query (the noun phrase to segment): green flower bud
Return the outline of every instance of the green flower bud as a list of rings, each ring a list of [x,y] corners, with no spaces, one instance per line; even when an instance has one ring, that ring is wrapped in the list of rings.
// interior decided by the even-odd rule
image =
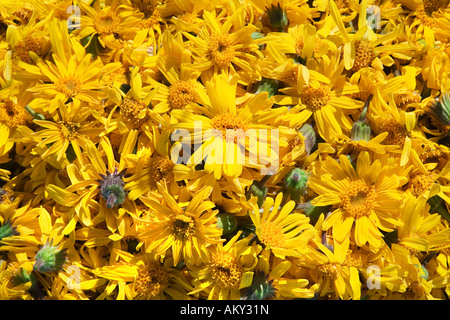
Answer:
[[[299,168],[295,168],[289,172],[285,178],[285,188],[286,192],[290,195],[291,199],[297,202],[301,201],[300,200],[300,196],[305,194],[307,189],[307,184],[309,179],[310,173],[306,172],[306,171]]]
[[[124,184],[123,177],[125,173],[126,169],[125,169],[120,172],[119,173],[117,167],[113,173],[110,173],[108,170],[106,175],[100,174],[103,180],[96,180],[100,183],[99,187],[101,196],[106,200],[106,204],[108,208],[110,208],[121,205],[124,201],[128,192],[124,190]]]
[[[367,123],[366,118],[367,113],[370,102],[373,96],[371,93],[366,101],[362,112],[360,116],[359,120],[354,123],[351,130],[351,140],[355,141],[359,141],[363,140],[368,142],[370,139],[371,132],[371,128],[369,124]]]
[[[363,140],[368,142],[369,140],[370,142],[371,129],[370,125],[369,125],[364,121],[356,121],[353,125],[351,131],[351,140],[355,141],[359,141]]]
[[[223,234],[226,235],[231,233],[234,232],[237,227],[237,222],[236,218],[233,214],[227,213],[220,213],[216,215],[217,221],[217,226],[218,228],[223,230]]]
[[[433,113],[439,122],[444,125],[450,125],[450,92],[446,92],[440,96],[439,100],[434,102],[431,107],[430,107]]]
[[[52,243],[47,243],[39,249],[35,257],[35,263],[33,269],[40,272],[50,272],[54,271],[57,272],[61,270],[66,260],[66,249],[59,250],[57,246],[53,246]]]
[[[312,223],[316,223],[319,218],[321,214],[325,214],[330,211],[330,206],[316,206],[312,205],[310,201],[305,203],[299,204],[295,208],[302,210],[305,215],[309,217]]]
[[[253,280],[251,285],[241,299],[244,300],[266,300],[274,298],[276,294],[277,289],[273,285],[273,280],[268,280],[268,275],[265,275],[264,272],[260,271],[254,274]]]
[[[17,235],[19,234],[16,229],[16,227],[13,227],[10,221],[6,221],[0,228],[0,242],[3,238],[12,236]]]
[[[279,30],[277,31],[283,32],[284,27],[288,25],[289,24],[285,10],[281,8],[280,3],[277,3],[277,6],[271,5],[270,8],[266,7],[266,12],[269,18],[270,23],[273,28]]]
[[[275,79],[263,78],[259,83],[257,88],[256,93],[264,92],[268,92],[268,96],[269,98],[276,94],[278,92],[279,86],[279,82],[276,80]]]
[[[303,136],[305,139],[304,144],[305,142],[305,151],[306,149],[308,155],[310,155],[312,150],[315,147],[316,143],[316,134],[312,126],[308,124],[304,124],[300,129],[299,131]]]
[[[251,195],[256,196],[258,199],[258,206],[261,208],[268,191],[268,188],[262,183],[258,181],[254,181],[252,185],[251,185],[247,194],[247,199],[249,199]]]

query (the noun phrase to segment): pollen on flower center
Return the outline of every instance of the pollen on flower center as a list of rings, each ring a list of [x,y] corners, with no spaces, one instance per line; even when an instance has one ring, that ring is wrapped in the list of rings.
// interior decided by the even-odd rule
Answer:
[[[364,216],[369,215],[373,208],[376,194],[375,193],[374,186],[369,186],[363,179],[355,181],[352,181],[348,189],[343,191],[340,195],[341,203],[341,207],[346,213],[352,217],[357,218]]]
[[[352,68],[352,71],[357,71],[361,69],[370,65],[375,56],[374,50],[370,43],[364,40],[359,40],[361,41],[356,41],[355,46],[355,57],[354,64]]]
[[[146,298],[151,298],[155,297],[168,287],[168,276],[166,272],[162,266],[152,263],[154,264],[149,264],[144,267],[139,269],[138,272],[135,283],[135,288],[138,294]]]
[[[431,174],[417,174],[411,177],[410,181],[409,182],[409,189],[412,194],[417,197],[418,196],[429,190],[433,184],[435,180],[435,176],[437,176],[433,173],[429,173]]]
[[[112,34],[116,28],[119,23],[119,18],[112,12],[101,12],[95,17],[94,22],[94,27],[100,35],[101,34]]]
[[[325,264],[319,265],[318,264],[317,269],[322,275],[333,278],[334,277],[338,276],[340,272],[342,267],[340,264],[334,263],[329,263]]]
[[[20,41],[16,44],[15,49],[15,53],[19,58],[20,56],[21,60],[27,63],[33,63],[33,61],[29,54],[30,51],[36,53],[38,53],[41,49],[41,45],[38,39],[30,36],[26,36]]]
[[[214,117],[212,120],[212,127],[215,129],[214,134],[216,137],[221,138],[226,137],[227,141],[234,141],[243,137],[248,128],[247,123],[235,115],[229,113],[225,113]]]
[[[60,127],[60,131],[63,139],[64,138],[71,140],[74,138],[77,132],[80,127],[80,124],[72,122],[68,122],[60,121],[59,123]]]
[[[27,115],[24,108],[16,104],[12,101],[8,99],[9,100],[0,100],[0,122],[10,127],[15,127],[26,124],[27,119]]]
[[[210,56],[213,62],[220,67],[224,68],[229,66],[235,56],[235,52],[231,42],[230,36],[227,34],[223,34],[215,33],[211,35],[207,48]]]
[[[81,89],[81,83],[78,77],[74,75],[67,77],[63,77],[62,79],[55,83],[56,89],[60,92],[66,95],[66,97],[70,97],[78,93]]]
[[[173,175],[173,171],[174,163],[169,159],[165,157],[161,156],[157,156],[157,157],[153,159],[151,166],[152,168],[151,172],[153,180],[157,182],[164,180],[168,183],[172,182],[174,178]]]
[[[395,121],[391,119],[385,121],[381,123],[380,128],[380,132],[387,132],[389,133],[385,140],[384,141],[385,144],[390,145],[397,145],[401,147],[404,145],[406,136],[406,131],[404,127]]]
[[[300,95],[300,98],[303,104],[307,106],[309,109],[316,110],[321,108],[325,106],[329,101],[331,97],[330,88],[326,85],[322,84],[317,88],[313,88],[315,87],[309,86],[305,87]]]
[[[194,101],[196,94],[195,90],[195,86],[191,83],[186,81],[179,81],[169,87],[169,102],[171,107],[175,109],[184,107],[190,103]]]
[[[209,268],[210,273],[212,278],[220,287],[225,288],[231,288],[238,289],[239,287],[242,276],[242,268],[236,263],[234,258],[230,255],[226,253],[218,253],[213,257],[212,262]]]
[[[190,216],[186,214],[178,214],[173,218],[172,225],[172,230],[176,238],[180,239],[184,239],[188,237],[194,233],[195,231],[195,223],[194,219]]]
[[[260,235],[259,240],[265,245],[271,247],[279,247],[283,245],[285,241],[285,237],[281,226],[277,224],[275,224],[271,222],[265,222],[261,224]]]
[[[120,106],[120,112],[123,117],[137,126],[140,124],[143,119],[141,119],[138,117],[142,110],[143,110],[147,107],[144,104],[133,99],[125,98],[124,98],[121,105]]]

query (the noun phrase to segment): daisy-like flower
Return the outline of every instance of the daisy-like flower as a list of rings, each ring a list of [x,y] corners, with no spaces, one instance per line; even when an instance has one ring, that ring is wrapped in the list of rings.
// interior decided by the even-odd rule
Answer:
[[[343,62],[338,63],[336,55],[332,55],[331,59],[325,56],[318,62],[307,66],[297,65],[293,65],[293,81],[285,88],[278,90],[285,94],[273,96],[275,103],[282,105],[288,105],[293,106],[285,117],[291,127],[299,127],[306,123],[310,118],[314,119],[319,135],[326,141],[336,140],[341,135],[351,129],[351,123],[346,114],[347,111],[363,107],[363,103],[346,96],[349,94],[358,91],[357,86],[348,85],[342,72],[344,67]]]
[[[194,282],[195,289],[189,293],[190,295],[201,294],[206,295],[208,300],[238,300],[241,295],[240,290],[248,287],[252,284],[253,271],[258,262],[257,255],[260,251],[260,247],[255,245],[249,245],[250,236],[240,240],[241,230],[236,235],[225,244],[221,243],[214,246],[210,249],[211,255],[210,261],[192,271],[196,279]]]
[[[291,261],[278,258],[273,258],[271,255],[270,250],[263,250],[258,257],[258,264],[255,269],[255,273],[251,286],[247,288],[243,298],[245,300],[296,299],[309,299],[314,297],[316,287],[308,288],[309,282],[307,279],[292,278],[289,274],[289,270],[293,264]]]
[[[186,110],[174,110],[170,113],[179,121],[172,126],[177,129],[187,130],[191,133],[189,144],[199,145],[190,158],[188,164],[198,164],[205,160],[205,171],[209,173],[214,172],[214,176],[218,181],[223,176],[233,179],[241,175],[244,167],[258,168],[264,170],[266,163],[275,168],[277,164],[277,150],[278,142],[270,129],[275,129],[270,124],[270,117],[263,116],[261,120],[253,115],[262,107],[260,101],[267,93],[261,93],[248,101],[241,107],[236,107],[237,99],[236,95],[237,79],[233,78],[229,80],[226,75],[222,74],[215,77],[205,85],[211,104],[200,109],[204,115],[200,115]]]
[[[165,32],[162,37],[162,48],[158,55],[157,67],[169,84],[167,86],[162,83],[156,83],[154,84],[157,89],[154,99],[156,103],[154,108],[160,108],[166,111],[173,109],[182,109],[188,107],[193,103],[198,103],[206,106],[209,102],[204,86],[197,80],[202,72],[194,70],[191,61],[191,55],[189,51],[184,48],[181,38],[175,39],[170,32]]]
[[[92,54],[86,54],[84,49],[79,42],[73,41],[69,41],[69,37],[66,24],[62,21],[58,21],[55,19],[49,23],[51,47],[53,51],[52,60],[37,60],[35,65],[29,64],[25,62],[18,62],[17,64],[20,69],[16,73],[15,77],[20,80],[28,81],[31,79],[39,80],[45,83],[39,83],[29,88],[29,91],[34,93],[34,97],[44,99],[39,103],[44,105],[48,104],[48,100],[55,100],[62,99],[64,102],[70,99],[83,101],[89,103],[98,103],[100,96],[102,86],[99,80],[102,74],[103,69],[103,65],[100,59],[92,60]]]
[[[279,193],[275,199],[268,197],[265,200],[262,215],[260,212],[259,207],[255,204],[250,216],[255,226],[255,233],[262,245],[267,249],[272,251],[275,256],[283,259],[287,256],[297,256],[305,250],[308,243],[315,235],[315,231],[312,225],[309,224],[309,218],[301,213],[296,213],[292,212],[295,206],[295,202],[291,200],[280,208],[283,197],[283,193]]]
[[[158,107],[152,107],[151,103],[156,91],[152,86],[143,84],[141,75],[139,72],[139,66],[132,69],[130,77],[130,89],[125,94],[119,87],[113,86],[106,90],[108,98],[108,104],[113,104],[114,106],[110,112],[106,121],[103,121],[110,132],[118,128],[120,133],[124,133],[133,129],[142,129],[146,128],[149,130],[150,125],[155,121],[159,120],[158,114],[163,113],[168,110]],[[119,109],[119,115],[114,117],[117,109]]]
[[[429,214],[429,205],[423,197],[416,198],[408,193],[400,218],[404,225],[398,227],[398,244],[408,249],[411,254],[418,254],[421,252],[436,250],[437,248],[441,247],[448,241],[450,233],[447,229],[441,230],[437,228],[441,221],[441,217],[438,213],[433,214]]]
[[[120,49],[120,41],[133,39],[135,35],[139,30],[137,26],[144,14],[136,12],[131,6],[123,5],[118,1],[113,1],[108,5],[102,8],[100,2],[96,2],[91,6],[82,1],[78,2],[81,9],[85,14],[81,16],[81,27],[79,30],[78,37],[83,38],[89,36],[93,39],[94,35],[98,35],[98,40],[102,47],[110,49]]]
[[[127,189],[130,190],[129,198],[134,200],[146,194],[150,191],[157,191],[157,183],[165,183],[168,187],[172,194],[179,194],[179,188],[177,181],[189,178],[193,172],[181,164],[177,164],[171,159],[170,140],[170,131],[164,129],[161,131],[157,128],[153,127],[152,146],[136,153],[136,155],[132,154],[126,157],[129,164],[134,173],[125,179]]]
[[[395,163],[389,163],[386,159],[382,160],[378,159],[371,163],[369,153],[365,151],[358,156],[355,169],[346,156],[341,155],[338,161],[328,158],[321,163],[321,168],[312,174],[309,181],[310,190],[317,192],[318,196],[312,200],[312,204],[318,206],[332,205],[335,209],[326,219],[323,224],[324,231],[332,228],[333,238],[339,243],[349,238],[353,239],[359,247],[368,243],[372,250],[377,251],[383,243],[383,235],[379,230],[390,231],[402,224],[398,219],[403,197],[402,192],[399,188],[406,183],[407,179],[398,170]]]
[[[32,120],[38,125],[46,129],[33,133],[33,138],[38,142],[38,146],[51,145],[41,156],[46,157],[52,154],[57,154],[57,161],[60,161],[65,155],[69,145],[72,147],[78,159],[82,158],[81,149],[85,149],[87,139],[98,136],[103,129],[95,126],[95,122],[87,122],[86,119],[91,115],[89,109],[79,100],[74,100],[67,104],[59,99],[51,103],[55,105],[53,108],[59,111],[54,116],[52,120]]]
[[[94,270],[95,274],[102,278],[117,282],[122,284],[118,295],[124,299],[135,300],[187,300],[191,298],[187,294],[192,288],[182,273],[173,266],[172,257],[167,257],[164,259],[149,253],[134,255],[123,251],[117,250],[118,261],[116,264],[103,266]]]
[[[212,202],[207,200],[213,190],[209,187],[205,187],[193,196],[185,193],[176,201],[161,184],[158,183],[158,189],[164,200],[163,204],[151,198],[147,198],[141,197],[141,199],[152,211],[155,215],[149,217],[147,230],[142,232],[138,237],[145,243],[147,252],[153,252],[159,255],[164,255],[170,248],[172,253],[174,266],[181,260],[185,261],[188,264],[198,265],[209,260],[210,256],[208,246],[212,244],[220,243],[221,230],[216,227],[216,221],[215,216],[218,211],[213,209],[216,205]]]
[[[200,30],[196,37],[187,32],[183,32],[183,35],[188,38],[195,62],[194,66],[197,70],[202,71],[202,80],[207,80],[222,71],[233,73],[238,72],[243,74],[243,80],[245,77],[245,73],[254,74],[257,67],[256,61],[260,54],[258,46],[250,35],[256,31],[256,27],[252,25],[244,25],[242,17],[245,8],[240,6],[231,16],[227,17],[225,22],[221,21],[221,17],[215,15],[214,11],[203,11],[203,17],[205,24]]]
[[[334,250],[331,250],[321,243],[317,243],[317,249],[311,249],[301,259],[297,260],[299,266],[309,269],[309,273],[314,282],[318,285],[316,291],[319,296],[325,296],[330,294],[335,297],[345,300],[350,298],[354,300],[359,300],[361,296],[361,285],[357,268],[345,264],[345,260],[348,251],[347,246],[334,245]]]

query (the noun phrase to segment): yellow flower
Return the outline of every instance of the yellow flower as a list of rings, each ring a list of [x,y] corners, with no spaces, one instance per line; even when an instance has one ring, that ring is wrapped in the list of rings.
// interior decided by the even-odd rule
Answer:
[[[195,62],[194,66],[196,70],[202,71],[202,80],[206,81],[222,71],[232,74],[237,73],[241,74],[245,79],[245,74],[252,75],[257,73],[257,59],[260,55],[258,46],[252,38],[251,34],[256,31],[256,27],[252,25],[244,25],[242,17],[245,7],[240,7],[228,17],[225,23],[221,23],[221,17],[217,17],[214,11],[203,11],[203,17],[205,24],[200,30],[196,37],[186,31],[182,33],[188,39],[191,44],[191,49]]]
[[[102,47],[110,49],[120,49],[120,41],[123,40],[133,39],[138,29],[139,20],[144,16],[142,13],[136,13],[131,6],[124,5],[120,5],[119,1],[113,1],[108,5],[102,8],[100,6],[100,2],[95,2],[92,7],[82,1],[77,3],[85,14],[81,16],[81,27],[79,30],[78,37],[83,38],[89,36],[93,39],[95,35],[98,35],[98,40]],[[118,40],[114,35],[118,35]]]
[[[316,292],[321,296],[325,296],[331,293],[332,297],[337,297],[346,300],[350,298],[354,300],[359,300],[361,296],[361,285],[357,268],[345,264],[345,260],[348,251],[347,246],[334,245],[334,251],[319,243],[317,243],[317,249],[311,249],[304,255],[302,259],[297,260],[299,265],[308,269],[311,277],[318,286]]]
[[[199,191],[192,197],[188,193],[183,197],[180,196],[178,202],[168,192],[162,185],[158,183],[158,189],[164,200],[163,204],[150,198],[141,197],[141,199],[150,209],[153,214],[148,221],[148,229],[140,234],[139,238],[145,242],[147,252],[153,252],[159,255],[165,255],[168,250],[171,249],[174,266],[178,264],[181,260],[188,264],[198,265],[209,260],[210,254],[207,246],[221,242],[221,230],[216,227],[215,215],[217,214],[217,210],[213,210],[215,205],[210,201],[206,200],[210,195],[212,190],[210,187],[206,187]]]
[[[262,245],[273,253],[277,257],[283,259],[287,256],[298,256],[305,250],[308,243],[315,235],[315,229],[308,223],[310,219],[303,214],[292,212],[295,206],[295,202],[291,200],[281,207],[281,202],[283,198],[283,194],[279,193],[275,199],[267,197],[264,203],[263,211],[261,214],[259,208],[255,203],[253,206],[253,211],[249,213],[255,228],[255,233]]]
[[[254,245],[249,246],[250,236],[240,240],[239,239],[241,232],[239,232],[224,245],[220,243],[211,248],[211,258],[206,264],[192,271],[196,280],[194,281],[195,289],[188,294],[192,295],[205,293],[208,300],[238,300],[241,295],[240,290],[250,286],[253,278],[253,271],[257,263],[257,255],[261,249]]]
[[[324,231],[332,228],[333,238],[339,243],[349,238],[355,241],[358,246],[364,246],[367,242],[373,251],[377,251],[383,243],[383,235],[379,230],[388,231],[402,224],[398,218],[402,204],[403,194],[399,188],[406,182],[406,178],[399,173],[395,163],[394,165],[378,159],[371,163],[369,154],[364,151],[358,157],[355,170],[347,157],[340,155],[339,161],[329,158],[321,163],[321,167],[310,176],[309,187],[319,195],[311,201],[313,205],[320,206],[333,205],[334,210],[326,219],[323,224]]]
[[[82,154],[81,149],[86,149],[86,140],[92,137],[96,137],[103,129],[95,126],[92,122],[85,121],[90,115],[90,110],[78,100],[74,100],[70,103],[66,105],[63,101],[58,99],[52,103],[56,106],[52,107],[59,112],[54,115],[53,120],[33,120],[33,122],[46,129],[39,130],[32,135],[34,139],[38,142],[38,146],[51,145],[41,156],[46,157],[52,154],[57,154],[57,161],[59,161],[64,157],[70,144],[78,160],[82,158]]]
[[[241,107],[236,106],[238,100],[236,96],[237,78],[228,79],[227,75],[221,74],[206,83],[206,90],[211,104],[201,108],[203,115],[193,113],[186,110],[172,110],[171,115],[180,121],[172,126],[177,129],[185,129],[191,132],[189,143],[201,145],[194,152],[186,164],[199,164],[205,160],[205,172],[212,173],[218,181],[223,176],[232,179],[238,177],[242,174],[243,168],[248,167],[264,169],[266,163],[273,167],[277,165],[277,149],[278,142],[269,129],[276,129],[270,125],[270,117],[265,118],[260,122],[258,118],[253,116],[261,109],[260,99],[266,97],[266,92],[256,95]]]

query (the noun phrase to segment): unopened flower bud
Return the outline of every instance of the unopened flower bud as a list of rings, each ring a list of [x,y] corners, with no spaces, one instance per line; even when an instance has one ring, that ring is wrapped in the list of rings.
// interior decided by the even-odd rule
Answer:
[[[3,238],[12,236],[17,235],[19,234],[16,229],[17,228],[13,227],[10,221],[6,221],[0,228],[0,240],[4,239]]]
[[[247,194],[247,198],[249,199],[251,195],[255,196],[259,199],[257,203],[260,208],[262,207],[263,203],[268,191],[268,188],[262,183],[258,181],[254,181],[252,185],[251,185]]]
[[[304,124],[299,130],[305,139],[304,141],[305,145],[305,149],[308,155],[309,155],[316,144],[316,134],[312,126],[308,124]]]
[[[440,96],[439,100],[435,101],[430,107],[434,115],[441,124],[446,125],[450,125],[450,92],[446,92]]]
[[[273,79],[266,78],[262,78],[262,79],[259,83],[257,88],[256,93],[264,92],[268,92],[268,96],[269,98],[276,94],[278,91],[279,86],[279,82],[277,80]]]
[[[99,187],[101,196],[106,200],[106,204],[108,208],[110,208],[121,205],[124,201],[128,192],[124,190],[124,184],[123,177],[125,173],[126,168],[119,173],[117,167],[113,173],[110,173],[108,170],[106,175],[99,174],[103,178],[100,180],[96,180],[100,183]]]
[[[50,272],[54,271],[56,272],[61,270],[66,260],[66,249],[59,250],[57,246],[53,246],[52,243],[47,243],[39,249],[35,257],[35,263],[33,269],[40,272]]]
[[[266,12],[269,18],[270,24],[273,28],[278,30],[278,31],[282,32],[285,26],[289,24],[285,10],[280,6],[280,3],[277,3],[277,6],[271,5],[270,8],[266,7]]]
[[[307,189],[307,185],[309,178],[310,174],[304,170],[299,168],[295,168],[290,171],[287,175],[285,179],[285,188],[286,192],[290,195],[291,199],[297,202],[301,201],[300,200],[300,196],[305,194]]]
[[[231,233],[235,230],[237,226],[237,222],[236,218],[233,214],[227,213],[220,213],[216,215],[217,221],[217,226],[218,228],[223,230],[223,234],[226,235]]]

